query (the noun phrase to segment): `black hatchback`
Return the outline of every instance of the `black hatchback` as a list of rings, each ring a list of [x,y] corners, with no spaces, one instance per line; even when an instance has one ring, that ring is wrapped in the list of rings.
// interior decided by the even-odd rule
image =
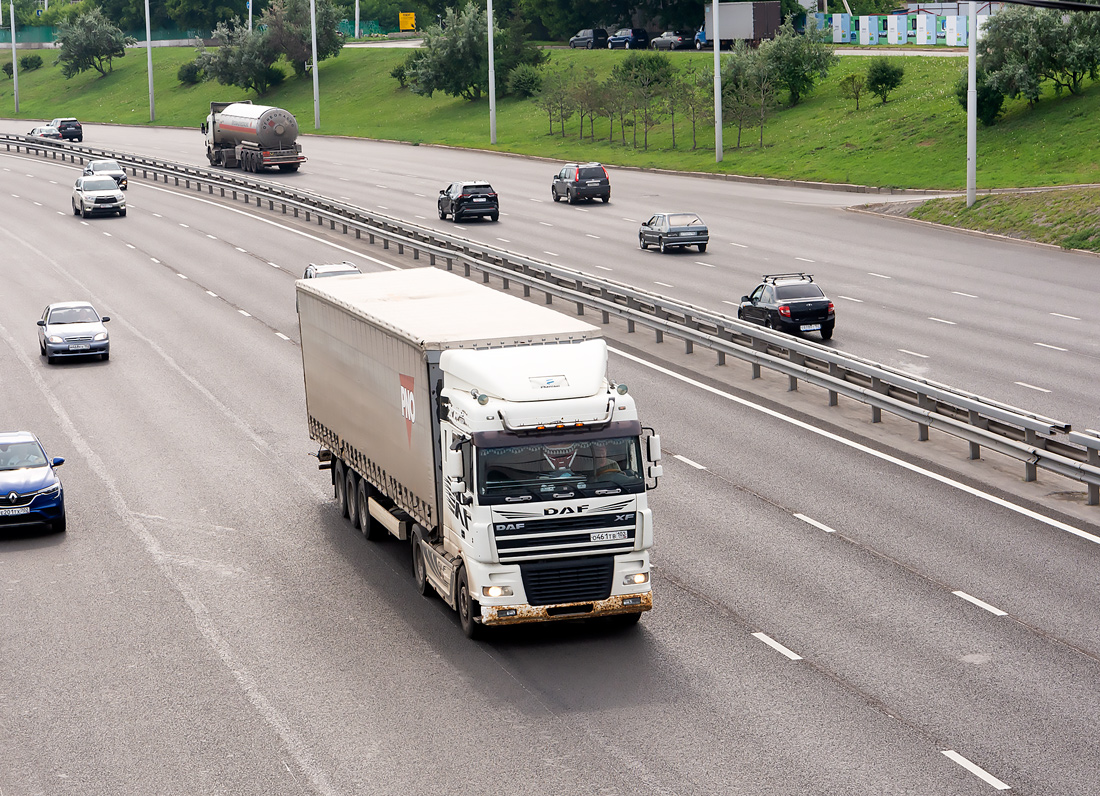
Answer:
[[[814,280],[812,275],[799,272],[765,275],[762,282],[750,295],[742,297],[738,311],[738,318],[785,332],[806,332],[819,331],[824,340],[832,338],[835,322],[835,307]]]
[[[606,170],[599,162],[582,164],[565,164],[552,180],[552,198],[556,203],[565,197],[571,205],[582,199],[592,200],[600,199],[605,203],[609,203],[611,192],[609,178]]]
[[[571,49],[580,48],[588,49],[601,48],[606,46],[608,35],[606,30],[601,28],[594,28],[592,29],[582,29],[574,36],[570,38],[569,45]]]
[[[487,181],[462,181],[453,183],[441,190],[437,202],[439,218],[444,221],[449,215],[456,223],[462,218],[487,216],[493,221],[499,220],[499,206],[497,193]]]

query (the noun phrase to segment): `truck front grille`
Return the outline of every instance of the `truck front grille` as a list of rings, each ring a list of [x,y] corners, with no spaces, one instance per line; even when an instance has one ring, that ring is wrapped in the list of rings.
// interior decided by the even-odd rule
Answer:
[[[636,514],[631,512],[577,515],[551,519],[495,522],[493,528],[499,561],[503,563],[520,562],[538,559],[576,557],[627,552],[635,548]]]
[[[536,562],[521,564],[520,568],[528,605],[544,605],[584,601],[606,600],[611,594],[614,561],[611,556]]]

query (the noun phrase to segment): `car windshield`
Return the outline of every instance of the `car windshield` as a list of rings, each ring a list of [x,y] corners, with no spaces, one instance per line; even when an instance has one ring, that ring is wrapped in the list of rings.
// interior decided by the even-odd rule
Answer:
[[[94,309],[88,305],[84,307],[76,307],[58,308],[51,311],[49,315],[48,322],[52,324],[91,323],[99,322],[100,318]]]
[[[704,224],[697,215],[688,213],[686,214],[682,213],[680,214],[671,214],[668,218],[670,226],[701,226]]]
[[[801,283],[797,284],[776,286],[776,294],[777,298],[783,300],[813,298],[820,298],[824,296],[822,291],[815,283]]]
[[[515,502],[519,500],[542,500],[565,491],[588,497],[642,491],[644,484],[637,437],[614,437],[561,443],[535,442],[526,445],[477,449],[479,495],[483,503]]]
[[[40,446],[34,441],[22,441],[10,443],[0,443],[0,470],[12,470],[35,467],[42,467],[48,464]]]
[[[91,168],[94,172],[107,171],[120,171],[122,170],[118,163],[112,160],[95,161],[91,164]]]
[[[83,182],[83,189],[86,191],[96,191],[117,190],[117,185],[113,179],[109,178],[101,178],[97,179],[88,179]]]

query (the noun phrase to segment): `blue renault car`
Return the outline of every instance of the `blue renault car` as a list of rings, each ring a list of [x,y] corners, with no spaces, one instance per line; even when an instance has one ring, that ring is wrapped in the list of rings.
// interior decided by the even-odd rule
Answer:
[[[32,432],[0,432],[0,529],[36,527],[62,534],[67,528],[62,484],[55,471],[65,460],[59,457],[49,459],[37,437]]]

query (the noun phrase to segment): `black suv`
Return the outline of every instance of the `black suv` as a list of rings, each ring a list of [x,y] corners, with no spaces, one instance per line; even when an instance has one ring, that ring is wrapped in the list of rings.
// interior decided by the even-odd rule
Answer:
[[[814,281],[812,274],[795,273],[764,275],[762,283],[748,296],[743,296],[737,314],[739,319],[756,323],[785,332],[799,332],[820,331],[822,338],[826,340],[832,338],[835,322],[834,305]]]
[[[499,220],[499,207],[497,194],[487,181],[461,181],[452,183],[445,189],[441,189],[437,203],[439,218],[444,221],[448,215],[456,222],[464,217],[487,216],[493,221]]]
[[[611,193],[609,178],[605,168],[600,164],[595,162],[583,164],[566,164],[552,180],[552,198],[556,203],[565,197],[571,205],[581,199],[601,199],[605,203],[609,202]]]
[[[584,29],[579,32],[569,40],[569,46],[574,49],[580,47],[590,50],[594,48],[602,48],[606,46],[608,35],[606,30],[601,28],[595,28],[591,29]]]
[[[67,117],[53,119],[49,126],[56,128],[60,133],[63,140],[74,140],[81,143],[83,139],[82,127],[80,123],[76,118]]]

